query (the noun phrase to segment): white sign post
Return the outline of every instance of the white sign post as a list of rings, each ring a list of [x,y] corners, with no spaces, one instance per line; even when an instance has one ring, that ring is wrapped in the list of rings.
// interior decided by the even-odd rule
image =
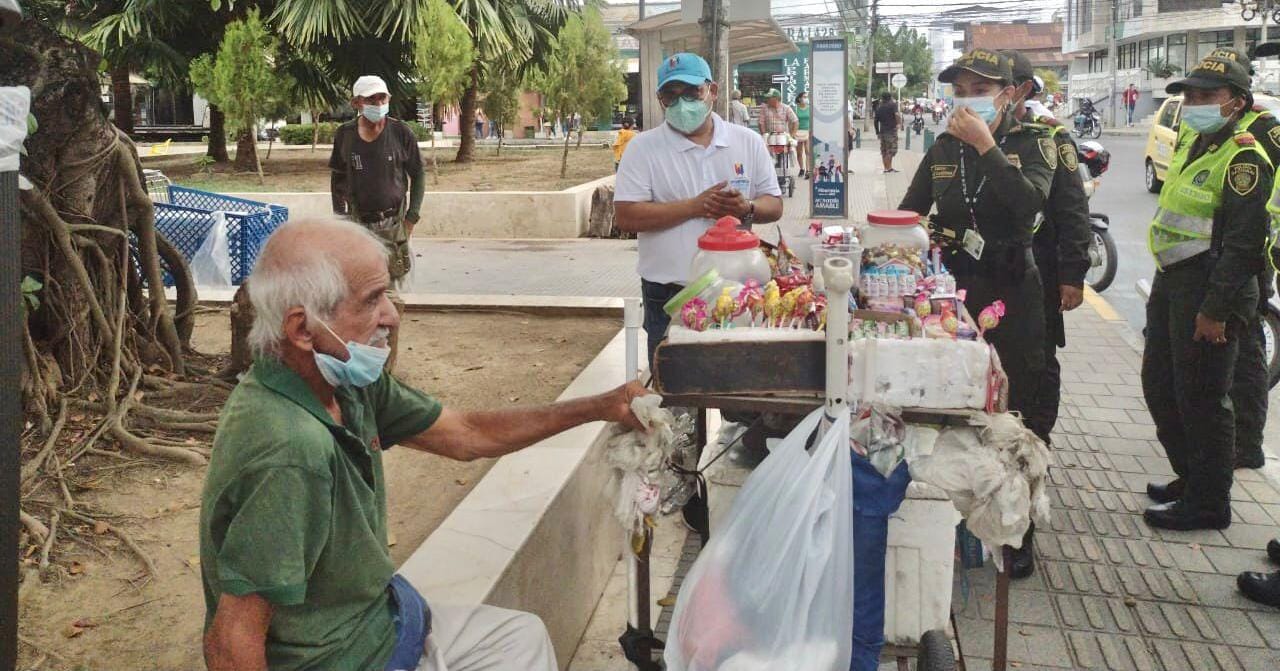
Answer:
[[[897,95],[899,107],[901,107],[902,100],[901,95],[902,89],[907,83],[907,79],[905,75],[901,73],[895,73],[890,80],[891,85],[897,90]]]
[[[846,166],[849,154],[847,124],[848,113],[847,80],[847,41],[842,38],[829,39],[816,39],[811,42],[810,91],[812,113],[810,134],[811,184],[810,217],[847,218]]]

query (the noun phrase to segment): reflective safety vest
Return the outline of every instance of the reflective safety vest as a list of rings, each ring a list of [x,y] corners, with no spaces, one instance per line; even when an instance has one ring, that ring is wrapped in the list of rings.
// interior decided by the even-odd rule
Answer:
[[[1188,160],[1195,136],[1185,137],[1171,160],[1159,198],[1157,212],[1149,227],[1148,242],[1158,268],[1162,270],[1174,264],[1210,251],[1212,242],[1213,216],[1220,207],[1230,164],[1240,153],[1253,151],[1267,161],[1265,154],[1258,148],[1252,135],[1240,130],[1231,140],[1190,162]]]

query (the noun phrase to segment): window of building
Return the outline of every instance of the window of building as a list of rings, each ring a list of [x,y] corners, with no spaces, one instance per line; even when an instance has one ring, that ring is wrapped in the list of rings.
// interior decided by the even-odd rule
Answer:
[[[1205,57],[1215,49],[1222,47],[1231,48],[1234,44],[1234,31],[1229,30],[1199,32],[1196,57],[1197,62]]]
[[[1179,69],[1180,72],[1185,72],[1187,51],[1186,38],[1186,34],[1178,34],[1167,36],[1167,60],[1169,64]]]
[[[1109,68],[1107,58],[1108,54],[1106,49],[1091,52],[1089,56],[1089,73],[1097,73],[1108,72]]]
[[[1261,28],[1247,28],[1245,32],[1245,54],[1252,54],[1257,45],[1261,39]]]
[[[1132,0],[1131,5],[1131,16],[1136,17],[1141,17],[1143,10],[1143,0]]]

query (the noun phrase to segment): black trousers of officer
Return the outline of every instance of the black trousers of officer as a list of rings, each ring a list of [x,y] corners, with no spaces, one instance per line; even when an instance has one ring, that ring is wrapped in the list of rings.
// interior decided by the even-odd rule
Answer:
[[[1059,309],[1061,302],[1055,244],[1051,242],[1046,244],[1035,244],[1033,249],[1037,265],[1041,274],[1043,305],[1045,320],[1044,355],[1044,368],[1038,384],[1036,399],[1024,417],[1024,423],[1047,444],[1051,444],[1050,436],[1058,418],[1061,393],[1061,369],[1057,354],[1058,348],[1065,345],[1065,326],[1063,316]]]
[[[946,261],[955,275],[958,287],[967,291],[965,302],[967,308],[976,319],[978,312],[996,300],[1002,300],[1006,306],[1006,315],[997,327],[987,332],[983,337],[995,347],[1009,382],[1009,410],[1020,414],[1029,426],[1026,418],[1033,414],[1045,367],[1045,316],[1040,274],[1028,247],[1019,264],[1025,269],[1012,276],[1006,274],[993,262],[1002,249],[989,244],[980,265],[962,260],[963,251],[954,255]],[[1021,255],[1025,251],[1016,247],[1007,253]]]
[[[1186,482],[1184,502],[1190,509],[1218,512],[1229,506],[1234,462],[1235,417],[1230,395],[1244,325],[1237,319],[1228,320],[1226,345],[1194,340],[1195,319],[1206,293],[1210,265],[1206,259],[1188,261],[1155,275],[1147,308],[1146,341],[1141,374],[1145,400],[1156,426],[1157,435],[1177,476]]]
[[[1245,326],[1239,345],[1239,353],[1230,396],[1235,411],[1235,463],[1259,465],[1263,462],[1263,434],[1267,416],[1269,388],[1268,369],[1261,323],[1261,315],[1258,311]]]

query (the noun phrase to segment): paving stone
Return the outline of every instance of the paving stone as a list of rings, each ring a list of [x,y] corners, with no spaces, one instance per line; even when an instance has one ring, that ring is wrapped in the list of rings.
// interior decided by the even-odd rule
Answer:
[[[1181,570],[1196,572],[1215,572],[1215,567],[1209,560],[1202,548],[1183,543],[1169,542],[1153,542],[1152,546],[1161,548],[1171,556]]]
[[[1187,659],[1179,641],[1160,638],[1162,639],[1147,639],[1153,643],[1153,651],[1163,668],[1169,671],[1177,670],[1190,671],[1194,668]]]
[[[1274,529],[1275,522],[1266,511],[1261,504],[1255,502],[1237,501],[1232,501],[1233,522],[1242,522],[1246,524],[1263,525],[1268,526]]]
[[[1268,646],[1272,648],[1280,648],[1280,618],[1274,609],[1264,612],[1251,612],[1246,614],[1248,618],[1258,630]]]
[[[1065,393],[1074,394],[1089,394],[1108,395],[1112,393],[1107,384],[1099,383],[1064,381],[1062,387]],[[1082,373],[1081,378],[1085,377]]]
[[[1212,655],[1218,667],[1224,671],[1247,671],[1241,666],[1239,661],[1228,647],[1220,645],[1214,645],[1209,648]]]
[[[1134,397],[1111,395],[1106,396],[1093,396],[1099,407],[1133,410],[1146,410],[1146,405],[1142,398],[1138,397]]]
[[[1078,667],[1091,668],[1098,667],[1102,662],[1102,656],[1094,636],[1081,632],[1069,631],[1067,635],[1075,662]]]
[[[1116,599],[1107,599],[1106,602],[1112,618],[1115,623],[1118,630],[1124,633],[1136,633],[1139,627],[1134,610],[1136,606],[1129,606],[1127,601]]]
[[[1270,613],[1274,614],[1276,611],[1267,606],[1253,602],[1243,597],[1236,588],[1236,575],[1204,574],[1196,574],[1193,586],[1200,603],[1206,606]]]
[[[1155,658],[1151,651],[1146,645],[1144,639],[1133,637],[1125,637],[1124,641],[1126,648],[1134,662],[1134,667],[1140,671],[1155,671],[1159,668],[1156,664]]]
[[[1082,407],[1081,410],[1082,417],[1087,420],[1092,420],[1108,422],[1130,424],[1130,417],[1127,411],[1122,409],[1115,409],[1091,407]]]
[[[1244,552],[1234,547],[1218,547],[1206,546],[1202,548],[1217,572],[1226,575],[1234,576],[1244,571],[1261,571],[1268,572],[1275,569],[1274,565],[1270,564],[1263,552]]]
[[[1103,437],[1118,438],[1119,434],[1111,423],[1100,421],[1090,420],[1081,418],[1076,420],[1076,423],[1082,433],[1093,436]]]
[[[1134,667],[1121,638],[1116,636],[1100,635],[1095,639],[1101,653],[1104,668],[1121,671],[1130,671]]]
[[[1114,425],[1120,437],[1130,439],[1156,440],[1157,437],[1155,428],[1153,424],[1141,423],[1129,423],[1117,421]]]
[[[1138,460],[1147,473],[1159,477],[1153,478],[1153,481],[1162,481],[1168,479],[1172,479],[1176,476],[1166,457],[1162,456],[1137,456]]]
[[[1145,469],[1143,469],[1140,463],[1133,455],[1114,453],[1110,453],[1106,456],[1110,458],[1115,470],[1128,473],[1145,473]]]
[[[1264,552],[1268,541],[1277,537],[1277,528],[1273,525],[1257,525],[1236,522],[1222,532],[1229,542],[1236,547],[1249,551]]]
[[[1238,481],[1237,484],[1241,486],[1251,495],[1253,500],[1259,503],[1270,504],[1276,504],[1280,503],[1280,492],[1266,482]]]
[[[1148,410],[1126,410],[1131,422],[1140,425],[1154,426],[1154,422]]]
[[[1016,599],[1011,589],[1009,612],[1011,627],[1016,624],[1029,624],[1055,627],[1059,625],[1059,619],[1053,605],[1053,601],[1048,593],[1039,592],[1035,598],[1020,597]],[[995,612],[995,600],[979,600],[979,615],[985,620],[994,620]]]
[[[1240,662],[1242,667],[1247,671],[1272,671],[1280,668],[1280,651],[1254,648],[1236,648],[1232,651]]]
[[[1219,530],[1174,531],[1163,529],[1153,529],[1154,535],[1164,540],[1176,543],[1196,544],[1202,546],[1230,546],[1230,544]]]
[[[1225,608],[1189,608],[1191,612],[1203,612],[1205,618],[1211,621],[1213,625],[1220,634],[1223,642],[1235,646],[1245,646],[1262,647],[1266,646],[1266,642],[1245,611]]]
[[[1111,394],[1115,396],[1124,396],[1136,398],[1144,398],[1140,385],[1120,385],[1113,384],[1107,385]]]
[[[1112,455],[1127,455],[1151,457],[1162,456],[1163,452],[1159,452],[1151,445],[1152,441],[1139,439],[1119,438],[1117,434],[1113,436],[1101,434],[1093,434],[1094,441],[1102,452]],[[1108,424],[1109,429],[1114,432],[1114,427]]]

